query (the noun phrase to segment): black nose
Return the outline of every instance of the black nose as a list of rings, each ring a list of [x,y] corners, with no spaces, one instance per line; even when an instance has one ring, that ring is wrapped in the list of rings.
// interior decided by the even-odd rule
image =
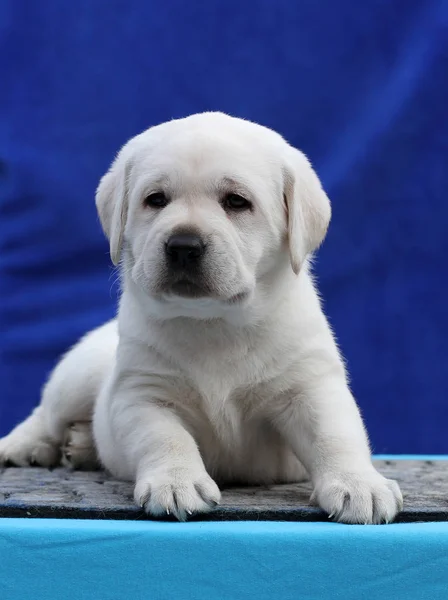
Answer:
[[[189,267],[198,262],[205,250],[205,244],[198,234],[188,233],[182,234],[175,234],[170,237],[166,243],[165,249],[167,257],[171,266],[175,268],[184,268]]]

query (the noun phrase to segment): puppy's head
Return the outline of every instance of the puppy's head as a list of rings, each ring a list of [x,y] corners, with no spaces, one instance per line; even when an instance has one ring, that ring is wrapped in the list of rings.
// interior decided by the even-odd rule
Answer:
[[[110,241],[111,258],[116,265],[123,255],[123,268],[133,284],[160,306],[175,305],[191,310],[191,306],[237,306],[249,303],[256,293],[257,285],[272,273],[286,268],[298,274],[305,259],[323,240],[330,218],[330,203],[305,155],[287,144],[282,137],[267,128],[219,113],[204,113],[153,127],[133,139],[122,148],[108,173],[103,177],[97,191],[96,202],[103,228]]]

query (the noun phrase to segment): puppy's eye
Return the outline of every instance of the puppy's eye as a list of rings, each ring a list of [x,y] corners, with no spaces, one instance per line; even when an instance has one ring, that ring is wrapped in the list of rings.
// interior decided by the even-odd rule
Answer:
[[[236,211],[241,211],[250,210],[252,207],[252,203],[240,195],[232,193],[228,193],[223,199],[222,205],[225,210]]]
[[[144,202],[144,206],[148,207],[157,208],[162,208],[166,206],[170,202],[166,196],[163,192],[154,192],[145,198]]]

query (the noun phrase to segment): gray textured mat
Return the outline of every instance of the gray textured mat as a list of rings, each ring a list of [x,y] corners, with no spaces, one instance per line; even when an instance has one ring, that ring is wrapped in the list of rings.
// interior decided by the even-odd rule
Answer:
[[[51,471],[39,468],[6,468],[0,474],[0,517],[90,518],[99,519],[147,519],[147,515],[133,503],[131,484],[114,480],[102,472],[72,472],[59,468]],[[326,515],[317,508],[309,506],[310,485],[306,484],[296,484],[254,488],[231,488],[223,490],[222,504],[209,514],[198,516],[197,520],[262,520],[317,521],[327,520]],[[398,460],[394,461],[376,461],[376,465],[385,476],[399,480],[404,495],[405,509],[398,518],[397,522],[438,521],[448,521],[448,461],[420,461]]]

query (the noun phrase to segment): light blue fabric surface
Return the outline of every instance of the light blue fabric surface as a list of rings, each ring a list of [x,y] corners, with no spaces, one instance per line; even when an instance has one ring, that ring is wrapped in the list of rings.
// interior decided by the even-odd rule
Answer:
[[[178,599],[201,600],[226,599],[289,600],[340,599],[349,600],[446,600],[448,596],[448,523],[406,524],[383,526],[349,526],[330,523],[282,523],[250,522],[176,524],[147,522],[0,519],[0,599],[5,600],[103,600]]]
[[[411,460],[430,461],[439,460],[448,461],[448,455],[444,455],[438,454],[434,455],[404,454],[397,455],[383,454],[376,454],[372,457],[377,460],[388,460],[392,461],[401,460]]]

